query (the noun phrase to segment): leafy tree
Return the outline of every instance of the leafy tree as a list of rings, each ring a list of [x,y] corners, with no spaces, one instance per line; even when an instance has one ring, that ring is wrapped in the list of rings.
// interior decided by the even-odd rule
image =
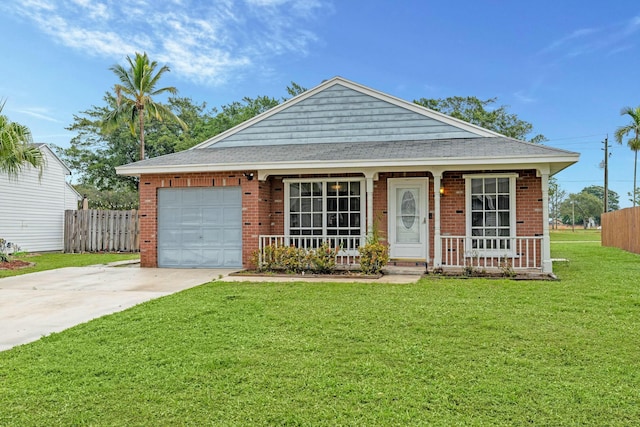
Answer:
[[[170,71],[168,66],[162,66],[156,73],[157,61],[150,61],[146,53],[136,53],[133,59],[127,56],[129,69],[117,64],[110,68],[116,75],[121,83],[114,86],[116,98],[116,108],[112,109],[105,115],[103,125],[106,130],[114,130],[123,122],[128,123],[132,134],[136,136],[136,125],[138,129],[140,152],[139,160],[145,160],[145,119],[153,118],[159,121],[168,120],[176,122],[186,131],[188,126],[181,120],[165,105],[155,102],[152,97],[165,93],[176,94],[178,90],[174,87],[155,88],[163,74]]]
[[[30,131],[26,126],[10,121],[7,116],[2,114],[5,102],[0,102],[0,173],[6,173],[10,176],[16,177],[27,164],[39,169],[41,174],[44,167],[45,159],[39,148],[33,145]]]
[[[628,200],[635,204],[632,206],[640,206],[640,187],[637,187],[635,191],[635,193],[629,192],[628,191],[627,195],[629,198]],[[634,199],[634,195],[635,197],[635,202]]]
[[[307,88],[303,87],[296,83],[292,81],[290,87],[289,85],[286,89],[288,94],[292,97],[294,97],[307,91]],[[283,102],[287,100],[287,98],[283,98]]]
[[[139,203],[138,192],[130,189],[122,188],[111,190],[101,190],[96,187],[89,184],[80,184],[73,186],[77,191],[88,199],[88,205],[90,209],[124,210],[138,209]]]
[[[586,229],[590,218],[593,218],[599,225],[601,215],[603,211],[603,206],[602,201],[596,196],[585,191],[575,194],[570,194],[560,206],[560,213],[563,218],[563,222],[571,224],[573,216],[575,215],[575,224],[580,224],[581,222]]]
[[[74,123],[66,129],[77,133],[72,139],[69,148],[57,150],[59,154],[79,179],[79,183],[89,185],[99,190],[128,191],[135,191],[137,187],[137,178],[122,176],[115,174],[115,167],[137,160],[137,141],[125,123],[121,123],[116,127],[106,132],[102,125],[102,118],[117,105],[116,98],[108,92],[103,98],[105,105],[95,106],[74,116]],[[169,97],[167,107],[182,121],[188,125],[188,131],[184,131],[175,122],[161,121],[151,118],[145,131],[147,135],[146,143],[147,155],[154,157],[175,152],[182,145],[187,148],[202,140],[207,131],[203,126],[211,118],[205,110],[205,104],[195,104],[189,98]]]
[[[490,98],[485,100],[481,100],[474,96],[464,97],[456,96],[454,97],[432,99],[422,98],[418,100],[414,100],[414,103],[468,122],[499,133],[509,137],[521,140],[526,140],[526,138],[533,130],[532,124],[518,118],[516,114],[509,113],[507,109],[509,107],[503,105],[496,108],[488,108],[497,102],[497,98]],[[547,140],[543,135],[539,134],[528,140],[534,143],[539,143]]]
[[[619,197],[618,193],[612,190],[608,189],[607,196],[608,211],[620,210],[619,201]],[[581,191],[592,194],[598,198],[604,206],[604,187],[602,186],[593,185],[586,187]]]
[[[622,144],[624,138],[630,134],[632,135],[627,142],[628,147],[634,152],[634,165],[633,194],[632,201],[635,208],[638,194],[637,189],[637,165],[638,151],[640,151],[640,140],[639,136],[640,130],[640,107],[633,108],[629,107],[624,107],[621,111],[621,115],[627,115],[631,118],[631,122],[627,125],[619,127],[615,132],[615,138],[618,143]]]
[[[549,181],[549,188],[548,193],[549,197],[550,217],[553,221],[552,228],[557,228],[557,224],[556,221],[559,217],[559,211],[560,205],[563,201],[566,196],[566,191],[562,190],[559,185],[556,178],[552,177]]]

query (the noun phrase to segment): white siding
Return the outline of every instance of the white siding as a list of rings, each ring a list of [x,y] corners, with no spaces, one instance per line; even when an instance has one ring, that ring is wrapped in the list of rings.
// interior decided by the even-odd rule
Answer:
[[[82,197],[71,185],[72,184],[67,183],[65,187],[65,210],[76,210],[79,208],[78,204]]]
[[[0,174],[0,237],[19,246],[22,250],[31,252],[40,251],[58,251],[63,249],[64,210],[68,205],[66,201],[70,195],[65,181],[68,171],[64,166],[46,146],[41,147],[46,159],[46,165],[41,178],[37,169],[30,167],[25,168],[17,178],[10,178],[5,174]]]

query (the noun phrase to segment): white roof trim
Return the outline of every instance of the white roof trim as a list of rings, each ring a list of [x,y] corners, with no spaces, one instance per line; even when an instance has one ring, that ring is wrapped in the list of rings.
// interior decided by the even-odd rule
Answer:
[[[251,126],[256,123],[268,118],[287,108],[300,102],[328,88],[338,84],[381,100],[430,118],[475,134],[481,137],[504,137],[504,135],[498,133],[430,109],[419,105],[384,93],[348,80],[337,76],[292,98],[277,106],[205,141],[189,149],[207,148]]]
[[[46,149],[54,159],[55,160],[64,168],[66,176],[67,175],[71,175],[71,171],[66,165],[55,153],[46,143],[38,143],[34,145],[43,152],[43,148],[47,148]]]

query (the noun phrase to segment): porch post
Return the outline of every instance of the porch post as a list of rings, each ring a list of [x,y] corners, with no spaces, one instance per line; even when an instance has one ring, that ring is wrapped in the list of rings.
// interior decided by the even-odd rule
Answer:
[[[373,194],[374,186],[373,184],[374,178],[376,174],[371,172],[365,172],[366,188],[366,214],[367,234],[369,234],[373,231],[374,223]]]
[[[548,171],[541,171],[542,202],[543,220],[542,258],[542,269],[543,273],[553,273],[553,268],[550,252],[549,220],[549,200],[548,193],[549,175]]]
[[[442,266],[442,253],[441,232],[440,211],[441,213],[440,199],[441,195],[440,194],[442,171],[432,171],[433,176],[434,200],[434,254],[433,267],[438,268]]]

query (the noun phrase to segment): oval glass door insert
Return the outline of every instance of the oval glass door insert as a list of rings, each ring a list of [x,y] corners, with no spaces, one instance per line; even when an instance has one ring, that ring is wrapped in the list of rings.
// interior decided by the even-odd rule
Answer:
[[[409,230],[414,226],[416,219],[416,202],[413,192],[406,190],[408,191],[404,191],[401,202],[401,220],[405,229]]]

